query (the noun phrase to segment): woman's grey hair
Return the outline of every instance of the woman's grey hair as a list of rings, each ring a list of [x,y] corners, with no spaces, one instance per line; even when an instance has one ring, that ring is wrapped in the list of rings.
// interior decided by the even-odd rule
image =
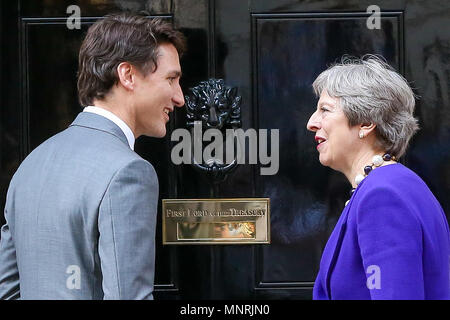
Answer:
[[[360,58],[343,57],[341,62],[333,65],[319,75],[313,83],[314,92],[319,97],[324,89],[330,97],[337,98],[351,126],[359,124],[372,123],[376,125],[376,130],[378,146],[398,158],[404,154],[411,138],[419,128],[417,119],[414,118],[415,96],[406,79],[399,74],[382,59],[374,55],[366,55]]]

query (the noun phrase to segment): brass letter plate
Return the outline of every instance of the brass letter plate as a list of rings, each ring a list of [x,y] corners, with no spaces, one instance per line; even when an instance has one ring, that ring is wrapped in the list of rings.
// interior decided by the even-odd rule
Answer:
[[[241,198],[237,199],[162,199],[163,227],[163,244],[253,244],[270,243],[270,202],[269,198]]]

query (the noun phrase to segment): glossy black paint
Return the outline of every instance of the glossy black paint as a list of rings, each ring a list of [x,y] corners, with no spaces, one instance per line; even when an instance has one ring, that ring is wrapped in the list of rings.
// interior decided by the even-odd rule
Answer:
[[[261,263],[265,272],[260,276],[264,287],[292,287],[292,276],[296,275],[295,281],[298,288],[312,286],[320,259],[320,249],[323,244],[317,241],[330,219],[334,221],[344,207],[324,201],[323,194],[336,194],[332,200],[345,203],[350,187],[342,175],[336,176],[336,184],[329,183],[334,174],[323,168],[317,160],[316,144],[312,143],[313,134],[305,132],[305,125],[314,107],[316,100],[311,91],[311,84],[319,73],[325,69],[330,62],[336,61],[344,54],[359,56],[368,53],[382,54],[392,64],[400,60],[398,32],[398,17],[383,18],[381,30],[370,30],[365,27],[366,18],[358,14],[338,13],[302,14],[256,14],[252,15],[255,55],[253,59],[255,100],[253,105],[258,128],[280,128],[280,170],[274,177],[256,176],[257,193],[271,198],[272,220],[272,241],[281,247],[270,246],[261,250]],[[281,263],[284,267],[277,274],[275,270],[280,269],[280,253],[283,249],[286,253],[282,257],[287,259]],[[314,50],[305,50],[311,42],[311,34],[314,34]],[[299,249],[299,246],[309,244],[307,248]],[[303,265],[302,272],[298,270],[297,265]]]
[[[164,16],[187,35],[189,51],[182,57],[182,87],[184,91],[209,78],[223,78],[228,86],[237,87],[242,98],[241,115],[243,129],[280,129],[280,170],[275,176],[261,176],[258,165],[240,165],[216,190],[217,197],[271,197],[272,244],[268,245],[214,246],[161,246],[161,217],[158,218],[155,299],[254,299],[309,299],[323,247],[349,195],[350,185],[341,174],[319,165],[312,133],[306,131],[306,122],[317,104],[310,85],[315,77],[330,64],[343,55],[381,54],[410,81],[419,97],[416,113],[420,120],[421,130],[414,138],[403,162],[422,177],[434,193],[448,215],[450,211],[450,75],[449,67],[450,37],[448,30],[450,4],[437,0],[422,2],[401,0],[387,1],[199,0],[126,1],[122,0],[81,1],[65,0],[18,0],[1,2],[1,50],[0,115],[0,203],[3,207],[9,181],[23,158],[42,141],[66,127],[81,109],[77,102],[76,89],[77,54],[84,33],[92,22],[105,14],[121,10],[146,11],[152,16]],[[170,160],[170,132],[186,125],[186,110],[179,109],[168,125],[168,136],[163,139],[140,137],[136,143],[136,151],[155,166],[160,182],[160,198],[208,198],[211,194],[211,186],[205,178],[188,165],[174,166]],[[82,14],[82,30],[68,30],[65,25],[67,6],[79,4]],[[365,25],[367,6],[377,4],[382,9],[381,30],[368,30]]]

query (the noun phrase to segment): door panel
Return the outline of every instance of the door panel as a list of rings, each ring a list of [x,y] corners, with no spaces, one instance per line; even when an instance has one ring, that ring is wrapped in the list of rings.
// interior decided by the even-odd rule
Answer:
[[[257,195],[271,198],[272,245],[262,248],[260,265],[263,272],[259,281],[263,288],[299,288],[312,287],[320,260],[320,244],[317,239],[330,217],[336,219],[339,212],[336,207],[327,206],[326,201],[332,193],[351,189],[343,176],[339,176],[339,182],[334,185],[329,184],[330,175],[328,170],[320,165],[312,134],[306,131],[306,123],[315,107],[316,99],[312,93],[311,84],[320,72],[324,70],[330,62],[338,61],[343,55],[360,56],[367,53],[382,54],[392,65],[397,65],[401,59],[399,47],[402,40],[398,33],[400,16],[382,18],[381,29],[374,32],[366,28],[366,19],[359,14],[339,13],[305,14],[256,14],[252,15],[253,62],[252,71],[254,77],[252,86],[254,90],[253,113],[257,120],[257,128],[280,129],[280,169],[275,176],[266,176],[256,175]],[[334,199],[343,203],[347,200],[348,194],[344,192]],[[337,188],[337,190],[327,190],[325,186]]]

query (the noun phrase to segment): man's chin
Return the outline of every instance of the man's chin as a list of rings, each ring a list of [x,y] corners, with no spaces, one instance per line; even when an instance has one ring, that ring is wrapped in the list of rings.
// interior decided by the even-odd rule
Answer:
[[[156,138],[164,138],[166,135],[166,130],[165,130],[163,131],[162,131],[155,135]]]
[[[148,137],[159,138],[164,138],[166,135],[166,128],[164,127],[163,129],[157,130],[147,131],[149,132],[144,133],[144,135]]]
[[[150,136],[150,137],[159,138],[164,138],[166,135],[166,131],[162,132],[164,133],[160,132],[162,133],[158,133],[151,135]]]

